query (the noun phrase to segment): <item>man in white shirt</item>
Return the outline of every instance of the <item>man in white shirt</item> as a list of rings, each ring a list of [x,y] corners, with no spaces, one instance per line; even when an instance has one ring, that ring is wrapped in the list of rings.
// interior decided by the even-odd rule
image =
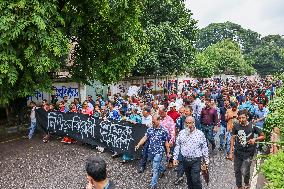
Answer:
[[[201,162],[202,158],[204,158],[207,165],[209,164],[208,148],[205,136],[202,131],[195,128],[195,120],[192,116],[188,116],[185,121],[187,127],[181,131],[178,136],[176,142],[176,146],[174,150],[173,163],[175,166],[178,165],[178,156],[181,155],[183,160],[182,161],[187,179],[188,189],[202,189],[201,178],[200,180]]]
[[[176,105],[176,109],[179,110],[183,105],[183,98],[182,98],[180,93],[178,93],[178,96],[175,103]]]
[[[142,124],[144,124],[148,127],[152,127],[152,122],[151,109],[147,108],[144,108],[143,112],[142,113],[143,117],[142,115]]]

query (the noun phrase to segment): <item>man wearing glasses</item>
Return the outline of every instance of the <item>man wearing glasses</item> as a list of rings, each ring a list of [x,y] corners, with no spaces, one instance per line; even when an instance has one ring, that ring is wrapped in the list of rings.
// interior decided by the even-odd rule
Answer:
[[[188,116],[185,121],[185,125],[186,125],[185,129],[181,130],[177,138],[176,142],[176,146],[174,150],[174,160],[173,162],[174,166],[178,166],[178,157],[180,153],[182,157],[182,161],[187,180],[188,189],[202,189],[201,178],[200,180],[201,162],[202,158],[204,158],[207,165],[209,164],[208,148],[205,136],[203,132],[195,128],[195,122],[194,117]]]

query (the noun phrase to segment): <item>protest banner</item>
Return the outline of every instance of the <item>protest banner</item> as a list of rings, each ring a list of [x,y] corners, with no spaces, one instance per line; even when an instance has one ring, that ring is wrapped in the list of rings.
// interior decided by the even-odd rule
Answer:
[[[127,121],[115,121],[99,119],[94,118],[83,114],[77,113],[46,112],[42,109],[38,109],[36,112],[37,126],[39,130],[44,131],[60,136],[67,136],[72,138],[78,141],[92,145],[104,147],[116,152],[121,153],[126,152],[134,154],[134,150],[135,146],[144,135],[145,135],[147,128],[145,125],[139,124],[133,124]]]

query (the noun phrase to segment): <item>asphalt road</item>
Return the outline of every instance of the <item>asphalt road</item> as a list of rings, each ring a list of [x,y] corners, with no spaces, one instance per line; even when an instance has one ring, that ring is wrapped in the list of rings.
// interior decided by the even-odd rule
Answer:
[[[113,160],[110,152],[100,153],[96,150],[78,143],[77,144],[67,145],[60,143],[61,140],[53,139],[48,143],[44,144],[38,136],[32,140],[24,139],[20,139],[4,143],[0,143],[0,189],[76,189],[81,189],[85,188],[86,182],[86,174],[84,169],[85,161],[88,156],[95,155],[103,157],[108,162],[108,175],[114,182],[118,189],[144,189],[149,187],[151,173],[149,164],[146,172],[142,174],[137,174],[138,162],[136,161],[123,165],[119,162],[120,158]],[[208,186],[203,183],[203,189],[231,189],[235,188],[234,181],[233,163],[225,159],[221,152],[217,152],[210,160],[210,182]],[[176,177],[176,172],[169,170],[163,178],[159,180],[158,188],[170,189],[181,188],[187,188],[185,182],[179,186],[174,186],[173,183]]]

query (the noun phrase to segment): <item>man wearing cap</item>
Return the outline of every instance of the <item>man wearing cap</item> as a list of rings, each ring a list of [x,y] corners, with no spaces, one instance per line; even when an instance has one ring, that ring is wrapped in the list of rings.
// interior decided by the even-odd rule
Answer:
[[[175,123],[177,119],[178,118],[180,117],[180,114],[178,112],[177,110],[176,112],[176,104],[173,102],[172,101],[169,105],[169,109],[170,109],[167,113],[167,115],[171,117],[172,118]]]

